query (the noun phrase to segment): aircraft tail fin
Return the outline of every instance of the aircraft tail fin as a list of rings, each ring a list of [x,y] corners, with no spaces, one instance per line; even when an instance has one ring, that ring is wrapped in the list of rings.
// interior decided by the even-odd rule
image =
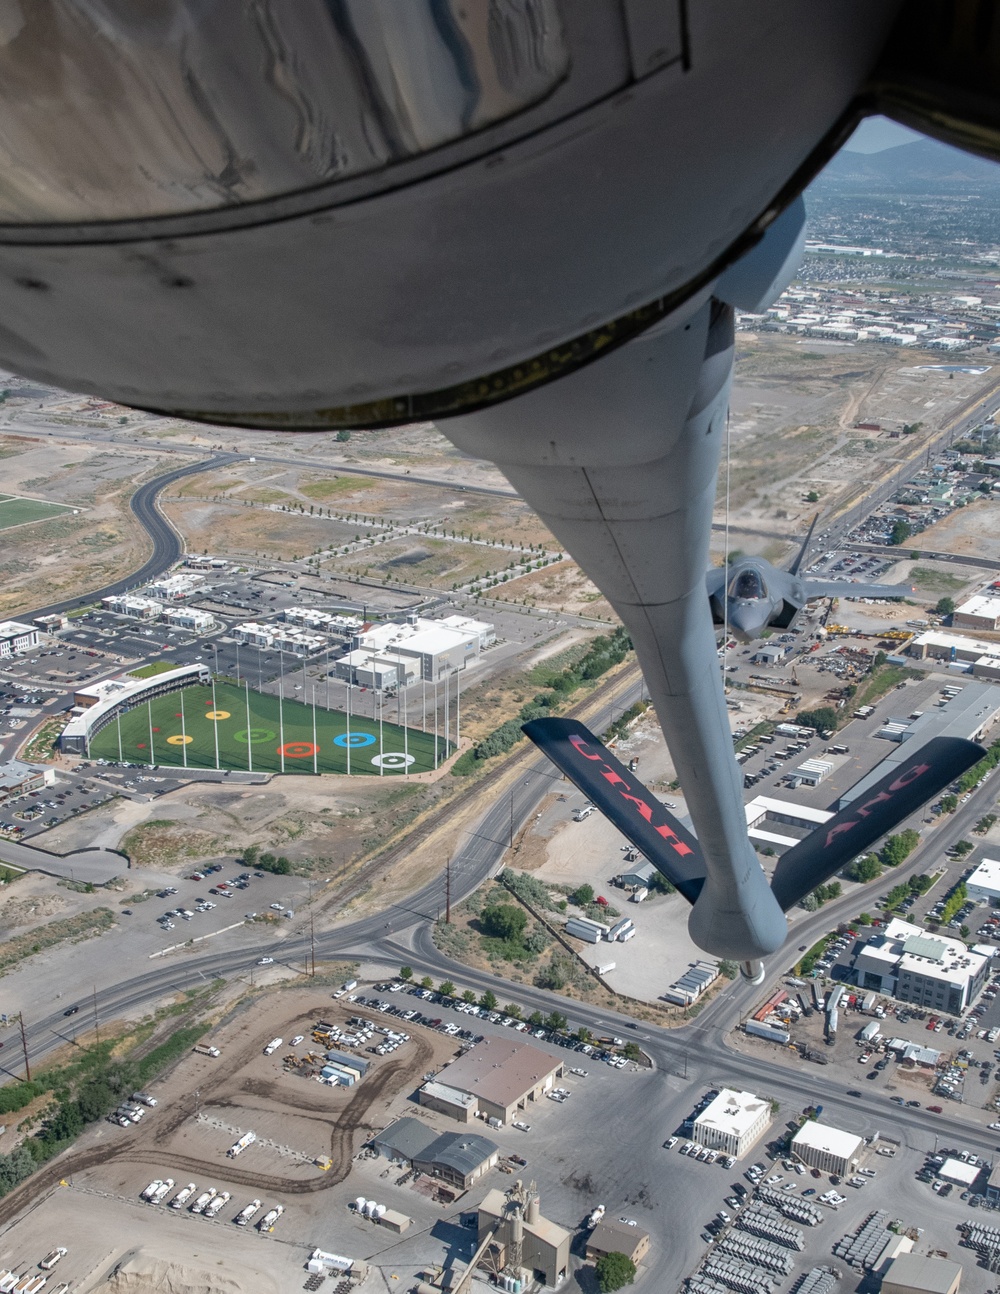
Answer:
[[[819,511],[814,516],[803,544],[789,569],[789,574],[797,575],[806,557],[819,516]]]
[[[693,904],[702,887],[706,873],[704,859],[695,836],[642,785],[581,722],[569,719],[543,718],[524,723],[523,731],[539,748],[593,803],[644,856],[669,880],[688,902]]]
[[[979,744],[959,738],[937,737],[921,746],[870,789],[781,856],[774,872],[772,890],[782,909],[787,911],[813,890],[935,796],[957,777],[982,758],[986,751]]]

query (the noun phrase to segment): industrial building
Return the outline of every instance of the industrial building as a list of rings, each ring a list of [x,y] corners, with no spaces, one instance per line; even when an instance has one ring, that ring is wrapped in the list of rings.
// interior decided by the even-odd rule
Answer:
[[[929,935],[922,929],[898,918],[893,918],[883,931],[874,935],[856,951],[853,961],[859,987],[878,991],[924,1008],[958,1015],[976,1000],[984,987],[990,960],[968,948],[963,942],[940,935]]]
[[[78,690],[75,694],[72,715],[59,738],[60,749],[72,754],[88,756],[90,740],[119,714],[145,702],[196,684],[208,685],[211,680],[210,670],[202,663],[195,663],[146,678],[138,678],[125,674],[96,682]]]
[[[949,1259],[921,1256],[910,1253],[902,1253],[891,1261],[882,1279],[881,1294],[958,1294],[962,1270],[961,1265]]]
[[[898,720],[895,725],[904,730],[893,735],[896,745],[878,765],[839,798],[837,808],[842,809],[860,797],[866,796],[875,784],[916,753],[919,748],[936,736],[954,737],[983,742],[1000,718],[1000,689],[989,682],[971,681],[950,688],[952,695],[943,698],[934,707],[914,717]]]
[[[864,1142],[860,1136],[818,1123],[808,1119],[791,1140],[791,1152],[806,1166],[831,1174],[846,1176],[855,1172],[859,1165]]]
[[[55,769],[50,766],[33,764],[16,760],[11,760],[0,765],[0,803],[18,798],[55,783]]]
[[[701,1113],[694,1122],[693,1137],[708,1149],[715,1149],[735,1158],[742,1158],[764,1135],[772,1121],[771,1108],[768,1101],[749,1092],[723,1088],[718,1095]]]
[[[995,632],[1000,624],[1000,597],[985,595],[979,595],[971,598],[957,607],[952,617],[952,627],[991,632]]]
[[[995,904],[1000,903],[1000,860],[986,859],[985,857],[968,878],[966,884],[969,899]]]
[[[505,1193],[492,1188],[478,1207],[477,1261],[497,1277],[502,1273],[528,1273],[545,1286],[555,1288],[565,1279],[568,1269],[571,1233],[541,1215],[539,1199],[532,1184],[525,1190],[520,1182]]]
[[[494,1118],[503,1124],[509,1123],[530,1102],[538,1101],[564,1072],[563,1063],[540,1049],[524,1042],[491,1036],[441,1070],[434,1081],[424,1085],[417,1096],[420,1103],[464,1122],[468,1121],[477,1113],[486,1118]]]
[[[404,1162],[419,1171],[466,1190],[498,1163],[499,1149],[495,1143],[476,1133],[438,1132],[417,1119],[407,1116],[397,1120],[372,1140],[371,1144],[380,1154],[391,1160]]]
[[[595,1227],[586,1241],[585,1255],[587,1260],[595,1262],[608,1253],[615,1252],[625,1254],[637,1267],[649,1252],[650,1240],[648,1233],[638,1227],[629,1226],[623,1223],[610,1221],[602,1221]]]
[[[39,641],[39,633],[37,627],[12,620],[0,621],[0,659],[36,648]]]

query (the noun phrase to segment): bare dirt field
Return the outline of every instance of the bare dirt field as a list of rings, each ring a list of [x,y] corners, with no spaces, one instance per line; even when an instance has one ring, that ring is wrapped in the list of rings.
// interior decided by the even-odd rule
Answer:
[[[153,1090],[158,1103],[138,1127],[123,1129],[102,1122],[36,1179],[33,1205],[11,1219],[0,1234],[0,1263],[27,1268],[58,1242],[70,1250],[57,1274],[82,1292],[103,1286],[117,1267],[122,1269],[110,1288],[144,1294],[167,1289],[174,1294],[246,1294],[287,1289],[291,1280],[300,1280],[307,1252],[316,1245],[359,1258],[392,1246],[393,1236],[352,1220],[345,1205],[359,1190],[349,1179],[362,1142],[403,1113],[418,1113],[409,1098],[424,1072],[440,1068],[456,1053],[452,1041],[414,1025],[411,1042],[387,1057],[366,1056],[373,1068],[354,1089],[328,1088],[285,1068],[289,1037],[301,1033],[308,1039],[294,1050],[299,1057],[310,1049],[310,1027],[319,1019],[343,1023],[356,1008],[331,1000],[328,990],[295,987],[245,1001],[210,1036],[223,1055],[218,1060],[189,1053]],[[230,1200],[215,1220],[140,1203],[138,1194],[151,1180],[174,1178],[171,1196],[189,1181],[230,1193]],[[262,1200],[263,1211],[281,1203],[285,1211],[271,1235],[232,1226],[233,1215],[254,1197]],[[440,1205],[411,1191],[392,1203],[432,1222],[442,1213]],[[225,1153],[242,1133],[253,1129],[259,1139],[236,1160]],[[270,1057],[262,1054],[266,1042],[281,1035],[287,1043]],[[369,1184],[366,1173],[363,1194],[389,1191],[385,1182]]]

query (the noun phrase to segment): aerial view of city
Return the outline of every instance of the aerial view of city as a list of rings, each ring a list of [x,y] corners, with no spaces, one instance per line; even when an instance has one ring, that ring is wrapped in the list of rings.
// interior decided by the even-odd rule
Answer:
[[[411,8],[263,4],[223,20],[178,0],[156,21],[88,2],[0,18],[0,59],[17,94],[0,94],[0,466],[0,1294],[281,1294],[285,1291],[744,1294],[992,1294],[1000,1288],[1000,703],[1000,111],[984,25],[884,4],[749,18],[639,3],[475,0]]]

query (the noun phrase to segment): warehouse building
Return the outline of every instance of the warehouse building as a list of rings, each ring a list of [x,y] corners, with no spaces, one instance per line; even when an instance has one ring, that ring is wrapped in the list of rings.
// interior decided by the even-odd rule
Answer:
[[[0,621],[0,658],[7,657],[36,648],[39,641],[38,629],[34,626],[11,620]]]
[[[893,1259],[884,1274],[881,1286],[881,1294],[958,1294],[962,1270],[959,1264],[948,1259],[921,1256],[910,1253],[903,1253]]]
[[[694,1121],[693,1138],[709,1149],[716,1149],[739,1160],[764,1136],[772,1120],[770,1102],[749,1092],[723,1088],[718,1095]]]
[[[969,899],[995,904],[1000,903],[1000,861],[984,858],[969,877],[966,883]]]
[[[855,1172],[860,1163],[865,1141],[859,1136],[808,1119],[791,1140],[791,1152],[805,1165],[825,1173],[846,1176]]]
[[[475,1133],[439,1132],[417,1119],[405,1115],[371,1140],[372,1147],[389,1160],[406,1163],[418,1171],[463,1189],[467,1189],[498,1163],[499,1149],[492,1141]]]
[[[984,595],[979,595],[971,598],[957,607],[952,617],[952,627],[982,631],[995,632],[1000,624],[1000,597]]]
[[[595,1227],[586,1241],[585,1257],[589,1261],[595,1261],[609,1253],[614,1252],[622,1253],[638,1266],[648,1253],[650,1246],[650,1239],[648,1233],[638,1227],[632,1227],[622,1223],[609,1221],[602,1221]]]
[[[419,1102],[448,1113],[461,1109],[466,1120],[477,1112],[487,1119],[494,1118],[505,1124],[517,1117],[517,1113],[545,1095],[564,1072],[563,1063],[542,1050],[526,1043],[493,1036],[475,1046],[443,1069],[433,1082],[421,1088],[418,1096]],[[444,1107],[438,1090],[442,1086],[476,1101],[475,1108],[453,1104],[450,1110]]]

